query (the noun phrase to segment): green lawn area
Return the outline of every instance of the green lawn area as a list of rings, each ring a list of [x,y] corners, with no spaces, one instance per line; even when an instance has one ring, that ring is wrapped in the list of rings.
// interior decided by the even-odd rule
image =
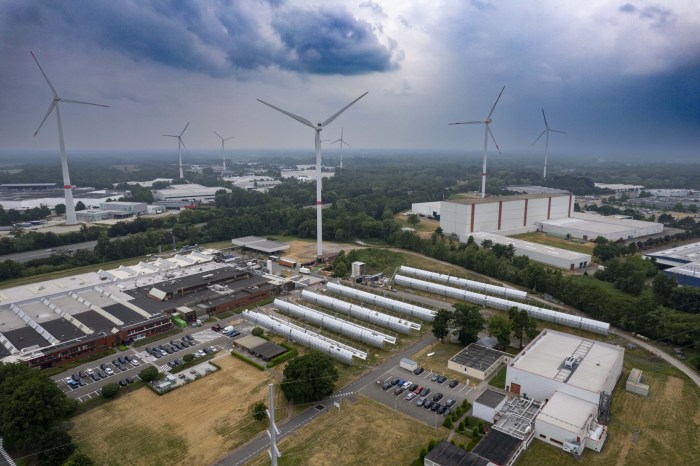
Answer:
[[[593,254],[594,243],[580,243],[575,240],[565,240],[565,239],[548,236],[544,233],[540,232],[534,232],[530,233],[526,233],[512,236],[513,238],[544,245],[551,246],[586,254]]]
[[[497,388],[505,389],[506,375],[506,365],[499,370],[493,378],[489,381],[489,385],[491,385]]]

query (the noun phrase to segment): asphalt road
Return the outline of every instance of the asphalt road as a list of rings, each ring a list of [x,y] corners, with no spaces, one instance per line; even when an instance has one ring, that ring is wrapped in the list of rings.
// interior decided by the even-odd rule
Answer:
[[[96,245],[98,241],[88,241],[69,245],[61,246],[50,249],[45,249],[21,252],[22,253],[16,253],[0,256],[0,261],[10,260],[21,263],[36,259],[48,258],[52,254],[56,252],[64,252],[73,251],[81,249],[84,249],[92,251]]]

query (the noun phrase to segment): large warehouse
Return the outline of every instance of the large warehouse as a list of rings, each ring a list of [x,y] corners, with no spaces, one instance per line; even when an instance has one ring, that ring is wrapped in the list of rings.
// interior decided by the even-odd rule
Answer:
[[[470,234],[460,235],[460,241],[466,242],[470,236],[480,245],[486,240],[490,241],[494,244],[511,245],[514,247],[516,256],[526,256],[531,260],[555,267],[567,270],[571,270],[588,267],[592,262],[591,255],[526,241],[499,235],[490,233],[475,232]]]
[[[154,191],[154,198],[157,204],[164,205],[167,207],[179,207],[184,204],[203,203],[214,203],[216,192],[223,191],[230,193],[231,189],[220,187],[207,187],[197,184],[178,184],[168,186],[167,188]]]
[[[520,232],[536,230],[536,222],[549,219],[566,218],[573,214],[574,194],[545,193],[547,194],[530,194],[447,201],[441,202],[440,215],[440,226],[446,234],[453,234],[462,235],[475,232],[495,232],[505,231]]]
[[[641,221],[625,218],[620,218],[613,216],[604,216],[582,213],[576,213],[570,218],[555,218],[537,221],[540,229],[546,233],[562,237],[593,241],[598,237],[603,237],[610,241],[626,240],[661,233],[664,226],[660,223]]]
[[[506,382],[506,390],[516,395],[522,395],[542,401],[549,399],[556,390],[599,405],[602,394],[610,395],[621,373],[624,351],[622,347],[607,344],[573,335],[545,329],[522,350],[507,367]]]
[[[700,242],[693,243],[645,254],[645,258],[653,258],[664,273],[671,277],[674,277],[679,285],[700,287]]]

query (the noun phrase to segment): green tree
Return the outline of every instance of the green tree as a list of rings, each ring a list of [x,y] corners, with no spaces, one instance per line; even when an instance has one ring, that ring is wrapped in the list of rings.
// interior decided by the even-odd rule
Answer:
[[[0,433],[9,445],[19,449],[36,448],[42,441],[46,432],[50,431],[57,421],[68,415],[75,409],[77,402],[66,397],[56,384],[37,370],[21,364],[8,364],[0,363]]]
[[[75,211],[81,211],[86,210],[87,207],[86,206],[82,201],[78,201],[75,206]]]
[[[534,338],[537,334],[536,319],[531,318],[525,310],[520,310],[516,307],[511,307],[509,311],[509,317],[514,335],[519,341],[519,346],[521,350],[523,346],[522,342],[525,335],[529,338]]]
[[[53,430],[45,433],[40,444],[40,450],[37,459],[38,466],[49,466],[62,465],[72,455],[76,448],[70,435],[66,432],[62,430]]]
[[[489,319],[488,326],[489,334],[497,339],[500,346],[505,347],[509,346],[510,342],[510,336],[512,329],[510,321],[501,314],[495,314]]]
[[[452,325],[458,333],[458,338],[461,345],[465,346],[477,341],[479,332],[483,330],[485,324],[485,320],[481,314],[478,306],[462,303],[455,303],[453,306],[455,310],[453,316]]]
[[[334,389],[334,384],[338,378],[338,373],[330,356],[318,351],[312,351],[307,354],[296,358],[289,362],[284,370],[284,378],[281,387],[285,397],[295,403],[303,403],[316,401],[332,393]]]
[[[259,327],[256,327],[252,329],[251,334],[258,337],[262,337],[264,335],[265,331],[263,328]]]
[[[194,361],[194,355],[190,353],[183,356],[183,361],[186,362],[191,362],[193,359]]]
[[[408,217],[407,222],[408,223],[413,227],[415,227],[419,222],[420,224],[420,220],[417,214],[410,214]]]
[[[267,411],[266,413],[267,408],[266,404],[261,401],[256,403],[252,407],[252,414],[253,418],[257,421],[261,421],[267,418]]]
[[[101,393],[104,398],[111,398],[115,396],[118,392],[119,390],[119,385],[116,383],[108,383],[102,387],[102,389]]]
[[[56,204],[54,208],[55,213],[58,215],[62,215],[66,213],[66,208],[65,204],[61,204]]]
[[[145,369],[141,370],[139,374],[139,378],[143,381],[147,383],[153,381],[157,379],[159,373],[157,368],[152,366],[150,366]]]
[[[438,339],[440,339],[441,343],[444,343],[444,337],[448,336],[450,323],[452,319],[452,313],[446,310],[442,309],[437,312],[433,321],[432,334]]]

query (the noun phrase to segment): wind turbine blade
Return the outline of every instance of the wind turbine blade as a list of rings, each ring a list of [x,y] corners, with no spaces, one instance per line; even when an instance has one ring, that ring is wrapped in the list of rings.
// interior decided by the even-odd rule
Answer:
[[[334,141],[330,144],[336,144],[334,143],[342,142],[342,139],[338,139]]]
[[[52,102],[49,107],[48,110],[34,134],[34,138],[36,136],[41,128],[56,105],[56,101],[52,101]]]
[[[482,124],[485,122],[483,121],[469,121],[467,122],[457,122],[447,124],[449,125],[454,125],[471,124]]]
[[[549,128],[548,123],[546,119],[545,113],[543,107],[542,109],[542,113],[546,129],[547,128]]]
[[[284,110],[280,108],[266,102],[260,99],[255,99],[262,103],[288,116],[298,121],[303,124],[308,126],[316,130],[316,126],[307,119]]]
[[[223,141],[224,139],[218,132],[214,131],[215,134]]]
[[[499,153],[499,155],[501,155],[501,151],[499,146],[497,143],[490,127],[490,125],[487,125],[487,130]]]
[[[533,141],[532,145],[534,145],[547,131],[547,129],[544,129],[537,138]]]
[[[496,100],[492,108],[487,117],[487,120],[490,119],[495,109],[497,104],[501,97],[505,89],[505,87],[504,85]]]
[[[169,135],[165,134],[161,136],[168,137],[172,137],[177,138],[180,136],[176,135]]]
[[[186,146],[184,142],[181,138],[177,138],[179,139],[179,143],[181,143],[183,147],[184,147],[187,152],[189,152],[189,151]]]
[[[66,99],[61,99],[61,102],[70,103],[83,104],[97,106],[109,108],[109,105],[100,104],[87,102],[74,100]]]
[[[561,131],[552,129],[549,129],[549,131],[558,133],[567,134],[565,131]]]
[[[324,127],[328,125],[333,121],[341,114],[351,106],[363,97],[369,93],[367,92],[364,93],[330,117],[325,121],[322,124],[323,128]]]
[[[230,137],[223,140],[226,141],[231,139],[234,139],[236,137]]]
[[[180,134],[180,138],[182,136],[187,129],[190,123],[191,122],[187,122],[186,126],[184,128]]]
[[[341,141],[341,145],[344,144],[350,147],[352,146],[348,143],[344,141]]]
[[[44,71],[40,65],[33,51],[30,51],[30,52],[41,72],[48,84],[54,95],[54,97],[58,97],[58,94],[56,90],[52,84]]]

